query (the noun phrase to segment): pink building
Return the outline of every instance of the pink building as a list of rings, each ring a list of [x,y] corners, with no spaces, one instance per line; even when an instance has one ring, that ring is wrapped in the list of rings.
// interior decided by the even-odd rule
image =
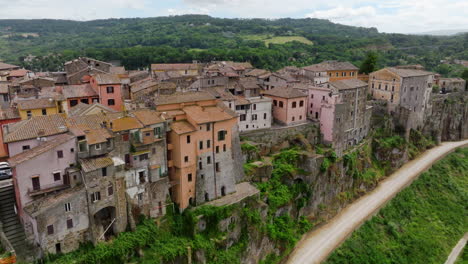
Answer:
[[[289,87],[279,87],[274,89],[263,92],[265,96],[271,98],[273,101],[272,111],[274,120],[281,124],[285,125],[289,125],[301,123],[306,122],[307,118],[307,95],[300,90]]]
[[[109,107],[117,111],[123,111],[123,103],[122,84],[120,79],[118,76],[111,74],[96,74],[91,77],[90,81],[91,87],[97,92],[101,104]]]

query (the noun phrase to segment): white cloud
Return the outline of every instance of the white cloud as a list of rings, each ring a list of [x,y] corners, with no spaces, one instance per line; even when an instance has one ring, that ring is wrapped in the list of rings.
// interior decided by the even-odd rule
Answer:
[[[347,7],[339,6],[332,9],[315,11],[311,13],[306,15],[306,17],[316,18],[320,18],[334,20],[345,20],[363,16],[372,17],[376,16],[376,11],[374,7],[369,6],[356,8]]]

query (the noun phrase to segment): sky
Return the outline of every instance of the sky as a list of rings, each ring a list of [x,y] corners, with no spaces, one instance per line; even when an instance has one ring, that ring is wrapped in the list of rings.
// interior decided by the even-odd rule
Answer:
[[[369,27],[375,27],[381,32],[414,33],[438,30],[459,29],[468,29],[468,0],[393,0],[377,1],[355,0],[12,0],[0,0],[0,19],[25,19],[48,18],[56,19],[89,20],[111,18],[144,17],[166,16],[188,14],[205,14],[216,17],[239,18],[280,18],[284,17],[301,18],[309,17],[327,19],[333,22],[347,25]]]

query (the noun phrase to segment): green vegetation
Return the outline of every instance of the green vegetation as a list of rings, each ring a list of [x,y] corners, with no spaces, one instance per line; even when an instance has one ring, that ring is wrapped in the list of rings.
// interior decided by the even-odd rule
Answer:
[[[339,248],[332,254],[327,263],[409,263],[413,264],[422,263],[443,263],[451,250],[468,229],[468,213],[466,205],[468,201],[467,193],[468,179],[468,148],[458,150],[433,166],[428,172],[424,173],[409,187],[400,193],[384,208],[375,216],[358,230]]]
[[[444,37],[379,33],[375,28],[366,28],[341,25],[325,20],[308,18],[304,19],[229,19],[215,18],[203,15],[186,15],[182,16],[147,18],[113,19],[89,21],[84,22],[61,20],[0,20],[0,59],[10,63],[20,63],[24,57],[30,54],[38,56],[32,63],[22,63],[33,70],[60,70],[63,62],[78,56],[87,56],[106,61],[120,60],[123,65],[130,69],[146,68],[150,63],[187,62],[194,60],[205,62],[215,60],[250,61],[255,67],[275,70],[288,65],[302,66],[327,60],[347,60],[359,66],[371,49],[379,57],[375,67],[391,66],[399,64],[421,64],[429,70],[436,70],[442,58],[468,59],[468,34]],[[449,70],[445,67],[440,68],[444,75],[460,76],[461,67],[451,65]]]
[[[377,65],[378,57],[376,53],[372,51],[368,52],[370,53],[367,53],[366,57],[362,63],[358,72],[368,74],[376,70]]]

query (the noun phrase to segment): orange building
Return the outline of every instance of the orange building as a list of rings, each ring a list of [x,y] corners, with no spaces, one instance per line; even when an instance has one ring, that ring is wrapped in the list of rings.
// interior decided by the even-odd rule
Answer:
[[[169,176],[172,184],[171,193],[174,202],[178,204],[181,209],[185,209],[190,205],[197,205],[226,195],[235,191],[235,180],[241,168],[235,166],[233,144],[238,144],[237,114],[226,107],[211,95],[205,92],[187,92],[157,97],[155,102],[157,111],[164,112],[173,117],[173,122],[170,126],[171,130],[168,134],[168,158]]]
[[[323,62],[309,66],[309,68],[313,68],[316,71],[327,72],[329,78],[329,82],[337,81],[340,80],[358,78],[358,68],[352,64],[348,62],[332,61],[323,61]]]

